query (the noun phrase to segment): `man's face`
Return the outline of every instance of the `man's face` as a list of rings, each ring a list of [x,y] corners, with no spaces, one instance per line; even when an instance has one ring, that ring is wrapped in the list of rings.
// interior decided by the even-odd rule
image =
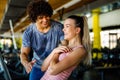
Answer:
[[[44,28],[49,26],[50,24],[50,17],[48,16],[38,16],[36,22],[38,26]]]

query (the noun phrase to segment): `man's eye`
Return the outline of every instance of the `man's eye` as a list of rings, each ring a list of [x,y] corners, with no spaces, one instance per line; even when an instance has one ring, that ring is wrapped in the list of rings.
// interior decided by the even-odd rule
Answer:
[[[44,18],[42,17],[42,16],[38,18],[40,19]]]
[[[44,17],[42,16],[38,16],[38,19],[42,19]]]

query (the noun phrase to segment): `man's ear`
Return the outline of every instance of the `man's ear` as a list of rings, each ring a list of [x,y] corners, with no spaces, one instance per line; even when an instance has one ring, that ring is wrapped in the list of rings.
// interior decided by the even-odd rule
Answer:
[[[80,33],[81,29],[77,27],[76,29],[76,33]]]

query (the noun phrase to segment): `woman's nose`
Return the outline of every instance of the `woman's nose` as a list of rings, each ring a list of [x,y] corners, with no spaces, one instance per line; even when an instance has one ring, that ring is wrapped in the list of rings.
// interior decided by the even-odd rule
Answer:
[[[64,28],[61,30],[64,31]]]

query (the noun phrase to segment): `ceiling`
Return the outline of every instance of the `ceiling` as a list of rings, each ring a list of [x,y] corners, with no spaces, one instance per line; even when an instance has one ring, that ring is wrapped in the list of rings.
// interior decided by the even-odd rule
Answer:
[[[2,17],[4,13],[5,6],[7,2],[7,0],[0,0],[0,23],[2,18]]]
[[[30,0],[5,0],[5,1],[4,0],[0,0],[1,1],[0,6],[1,4],[5,6],[5,8],[4,8],[4,13],[2,14],[2,17],[0,21],[1,21],[1,25],[0,25],[0,33],[3,33],[9,31],[10,28],[10,25],[9,25],[9,20],[12,20],[13,26],[14,26],[14,24],[19,21],[20,18],[22,18],[25,15],[25,11],[26,11],[26,6]],[[2,4],[3,2],[4,1],[4,4]],[[5,2],[6,1],[6,3]]]
[[[30,24],[30,22],[26,13],[26,7],[31,0],[0,0],[0,34],[2,34],[6,32],[10,31],[10,19],[12,22],[12,27],[13,25],[14,32],[20,32],[25,31],[23,30],[27,27],[26,26]],[[99,7],[96,5],[99,5],[94,2],[98,2],[103,1],[105,2],[100,4],[103,4],[108,3],[110,1],[115,1],[113,0],[47,0],[51,5],[53,8],[55,13],[54,14],[52,17],[54,19],[56,19],[61,18],[58,16],[61,16],[62,19],[62,14],[66,14],[74,11],[77,9],[81,9],[82,8],[86,5],[91,4],[91,6]],[[64,6],[64,10],[63,8]],[[74,2],[71,2],[72,1]],[[74,3],[76,4],[73,4]],[[94,6],[93,4],[94,3]]]

